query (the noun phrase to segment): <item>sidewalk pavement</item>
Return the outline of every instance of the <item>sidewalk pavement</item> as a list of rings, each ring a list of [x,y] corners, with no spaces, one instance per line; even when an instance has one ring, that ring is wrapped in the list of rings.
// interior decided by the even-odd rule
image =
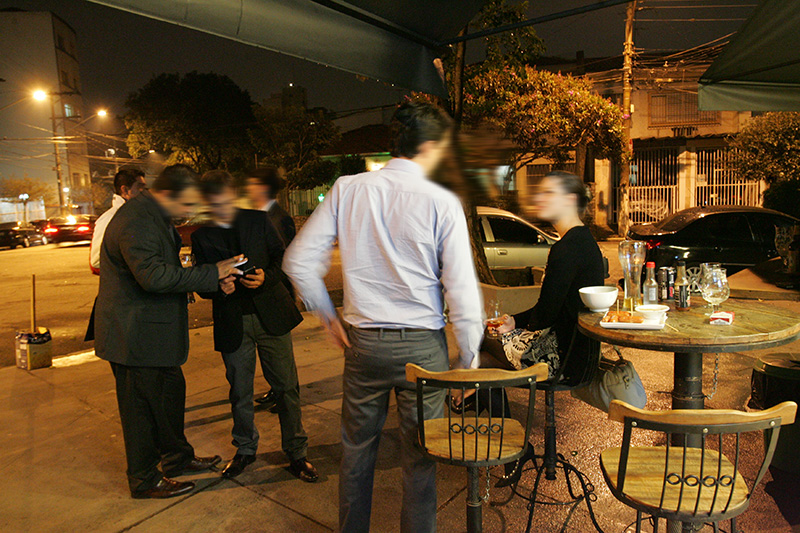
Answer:
[[[127,490],[123,442],[112,377],[108,364],[89,353],[56,359],[53,367],[29,372],[9,367],[0,371],[0,532],[94,531],[209,531],[300,532],[335,531],[338,518],[337,498],[339,453],[342,353],[329,343],[317,320],[306,313],[306,320],[293,332],[303,405],[304,424],[310,438],[309,459],[320,471],[320,482],[306,485],[286,471],[287,462],[281,450],[277,415],[262,411],[256,413],[261,440],[257,461],[235,480],[223,480],[217,471],[192,476],[199,486],[191,495],[167,500],[132,500]],[[211,327],[191,330],[191,352],[184,370],[187,379],[186,432],[198,455],[221,454],[226,461],[236,452],[230,442],[231,420],[223,364],[213,348]],[[616,501],[604,484],[597,460],[602,449],[620,444],[621,426],[606,419],[604,414],[562,393],[557,396],[558,450],[589,476],[596,490],[595,511],[605,532],[624,532],[636,514]],[[771,470],[754,493],[750,507],[738,523],[744,531],[770,533],[800,531],[800,477]],[[377,463],[372,520],[373,532],[398,532],[401,483],[397,419],[392,406],[384,431]],[[465,531],[465,469],[440,465],[438,472],[439,532]],[[671,383],[671,356],[662,353],[624,350],[637,367],[649,396],[648,409],[668,408]],[[719,391],[707,406],[742,408],[748,398],[752,355],[722,354]],[[490,489],[490,504],[484,506],[484,532],[522,531],[527,517],[525,502],[513,497],[509,489]],[[537,506],[533,532],[559,531],[569,509],[556,506]],[[580,505],[566,531],[592,531],[585,505]],[[560,498],[565,492],[564,482],[545,482],[543,498]],[[522,395],[511,397],[514,416],[522,416]],[[532,488],[533,472],[526,472],[520,485],[521,492]],[[537,396],[537,429],[543,425],[542,393]],[[531,440],[540,452],[543,438],[539,428]],[[713,357],[706,358],[707,385],[713,372]],[[256,378],[257,394],[267,390],[260,373]],[[492,469],[492,484],[502,470]]]

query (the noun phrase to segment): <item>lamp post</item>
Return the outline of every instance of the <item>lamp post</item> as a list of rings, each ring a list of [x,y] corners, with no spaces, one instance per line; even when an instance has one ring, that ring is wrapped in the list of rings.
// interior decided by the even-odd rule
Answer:
[[[19,195],[19,199],[22,201],[23,205],[23,225],[27,225],[28,221],[27,210],[27,204],[29,199],[29,195],[27,193],[23,193]]]

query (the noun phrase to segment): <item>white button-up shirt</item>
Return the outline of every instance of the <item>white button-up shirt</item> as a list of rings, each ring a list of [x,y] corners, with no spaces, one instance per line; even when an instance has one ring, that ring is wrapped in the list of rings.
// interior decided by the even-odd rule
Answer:
[[[483,318],[481,294],[473,261],[468,228],[461,203],[454,194],[427,179],[420,165],[406,159],[393,159],[381,170],[339,178],[286,251],[283,268],[297,288],[307,308],[327,318],[335,316],[334,306],[327,292],[323,279],[328,270],[333,242],[338,239],[341,256],[344,287],[343,320],[358,328],[413,328],[437,330],[445,327],[444,304],[446,300],[460,351],[459,367],[476,369],[483,330]]]
[[[116,194],[113,194],[111,208],[104,212],[95,222],[90,249],[90,260],[91,266],[95,269],[99,269],[100,265],[100,251],[105,231],[109,223],[120,207],[126,203],[124,198]]]

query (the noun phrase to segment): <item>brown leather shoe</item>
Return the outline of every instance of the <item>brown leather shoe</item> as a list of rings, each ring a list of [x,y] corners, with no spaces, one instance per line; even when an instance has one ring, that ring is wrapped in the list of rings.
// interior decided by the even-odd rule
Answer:
[[[175,497],[191,492],[195,487],[195,483],[191,482],[182,482],[173,480],[168,478],[162,477],[153,489],[132,492],[133,499],[159,499]]]
[[[293,475],[306,482],[316,482],[318,479],[318,473],[314,466],[304,458],[291,461],[288,469]]]
[[[211,469],[212,467],[221,462],[221,458],[218,454],[212,457],[195,457],[186,465],[178,469],[172,470],[168,472],[164,472],[165,477],[173,478],[178,476],[200,472]]]

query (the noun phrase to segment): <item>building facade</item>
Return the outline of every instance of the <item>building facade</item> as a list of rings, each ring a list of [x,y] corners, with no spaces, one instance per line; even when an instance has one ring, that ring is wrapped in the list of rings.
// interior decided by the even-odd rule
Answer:
[[[47,216],[56,216],[64,209],[75,212],[89,210],[91,203],[85,198],[91,186],[84,125],[92,112],[86,110],[81,92],[76,32],[62,19],[50,12],[30,12],[18,10],[2,10],[0,16],[0,79],[0,135],[0,177],[16,179],[32,178],[47,183],[52,193],[45,200]],[[40,100],[33,98],[34,91],[43,91],[44,98]]]

